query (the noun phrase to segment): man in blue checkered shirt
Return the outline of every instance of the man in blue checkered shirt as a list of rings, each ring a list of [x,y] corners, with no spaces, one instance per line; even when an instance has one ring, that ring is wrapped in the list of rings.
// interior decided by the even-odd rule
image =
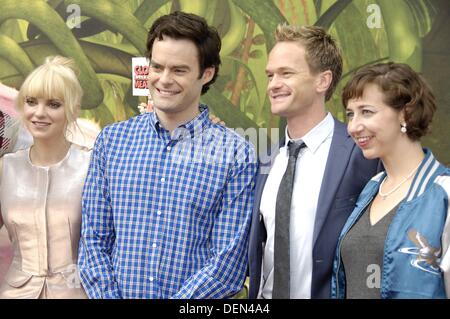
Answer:
[[[208,116],[208,108],[200,103],[200,97],[216,79],[220,61],[219,54],[221,43],[217,32],[208,26],[203,18],[190,14],[177,12],[158,18],[149,31],[147,45],[150,61],[149,85],[155,111],[134,117],[127,121],[108,126],[101,132],[96,141],[83,194],[82,227],[79,251],[79,267],[82,284],[90,298],[224,298],[239,292],[245,279],[247,264],[246,252],[253,199],[254,181],[257,169],[257,162],[254,150],[245,140],[227,128],[212,123]]]

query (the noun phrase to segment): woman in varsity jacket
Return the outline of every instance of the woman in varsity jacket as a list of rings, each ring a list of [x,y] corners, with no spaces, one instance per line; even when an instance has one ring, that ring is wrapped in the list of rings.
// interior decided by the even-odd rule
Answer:
[[[436,108],[435,99],[429,87],[422,77],[405,64],[381,63],[360,68],[345,87],[342,96],[348,120],[348,131],[368,159],[379,158],[386,169],[371,179],[360,195],[355,208],[346,223],[339,238],[334,264],[331,294],[332,298],[445,298],[450,295],[450,256],[449,249],[450,235],[449,206],[450,184],[450,169],[439,163],[429,149],[422,148],[420,138],[426,134]]]

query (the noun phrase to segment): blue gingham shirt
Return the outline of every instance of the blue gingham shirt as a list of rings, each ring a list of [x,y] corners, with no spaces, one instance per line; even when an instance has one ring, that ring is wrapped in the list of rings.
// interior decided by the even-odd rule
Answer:
[[[148,113],[134,117],[127,121],[113,124],[103,129],[96,141],[83,193],[82,208],[82,226],[78,261],[81,280],[89,298],[223,298],[238,292],[242,288],[246,273],[247,261],[246,249],[253,202],[254,182],[257,169],[257,161],[254,150],[244,139],[227,128],[214,124],[209,120],[207,107],[201,104],[199,116],[170,133],[162,127],[155,113]]]

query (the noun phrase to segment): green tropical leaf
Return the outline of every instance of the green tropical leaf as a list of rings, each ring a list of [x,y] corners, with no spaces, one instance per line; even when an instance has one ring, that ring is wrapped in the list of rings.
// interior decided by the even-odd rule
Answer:
[[[254,51],[250,52],[249,57],[255,59],[257,59],[263,57],[263,54],[261,50],[252,50]]]
[[[265,44],[265,38],[263,34],[259,34],[257,35],[253,38],[252,43],[255,45],[261,45]]]
[[[354,4],[352,3],[347,6],[346,10],[342,12],[334,23],[334,26],[339,37],[339,44],[346,51],[343,55],[344,65],[344,69],[351,69],[357,66],[364,64],[368,61],[372,61],[378,58],[377,53],[378,51],[375,43],[369,28],[366,27],[366,17],[359,12]],[[352,32],[348,32],[348,30],[353,30]],[[357,47],[354,43],[358,43]],[[361,27],[362,24],[365,27]],[[330,8],[327,12],[332,9]]]
[[[204,16],[206,12],[207,6],[207,1],[203,0],[178,0],[180,5],[180,11],[191,13],[201,16]]]
[[[169,0],[144,0],[140,6],[136,10],[134,14],[137,19],[144,25],[147,20],[147,19],[153,15],[158,9],[167,3],[171,1]]]
[[[432,26],[432,21],[434,14],[433,10],[429,10],[429,5],[426,5],[428,1],[420,0],[413,1],[407,1],[406,3],[409,7],[414,17],[414,21],[418,29],[419,36],[422,37],[426,35],[430,30]]]
[[[270,0],[232,0],[238,6],[249,16],[254,20],[256,24],[260,27],[264,34],[266,41],[267,52],[269,52],[274,45],[275,42],[274,37],[274,32],[278,24],[283,23],[287,23],[287,21],[281,13],[276,5]]]
[[[58,14],[44,1],[35,1],[27,2],[8,0],[3,0],[0,12],[0,23],[8,19],[24,19],[36,25],[51,41],[57,47],[60,54],[73,58],[80,70],[80,81],[85,93],[83,100],[83,105],[88,108],[96,107],[103,100],[103,93],[95,73],[76,39]]]
[[[413,18],[411,19],[412,13],[410,8],[404,0],[398,0],[394,1],[388,0],[378,0],[378,3],[381,9],[382,14],[388,40],[389,48],[389,55],[391,60],[397,62],[407,63],[417,71],[420,71],[422,67],[422,42],[418,34],[418,30],[415,26]]]
[[[106,46],[101,45],[84,41],[79,41],[80,44],[84,52],[92,65],[93,69],[98,73],[104,73],[121,76],[131,81],[131,65],[130,61],[133,56],[126,52]],[[48,56],[57,54],[58,50],[56,46],[52,43],[49,43],[47,39],[40,40],[33,40],[20,45],[26,54],[35,65],[38,61],[42,62],[43,59]],[[4,64],[0,69],[0,80],[13,76],[18,76],[22,78],[18,83],[11,83],[15,86],[20,85],[24,75],[17,73],[17,69],[13,68],[7,68]]]
[[[222,44],[220,54],[222,56],[227,56],[231,54],[235,49],[241,45],[241,41],[244,39],[246,30],[247,28],[247,24],[245,19],[238,7],[235,6],[231,0],[227,0],[229,7],[230,21],[230,25],[226,33],[222,38]]]
[[[6,35],[0,34],[0,56],[9,62],[24,76],[28,74],[34,69],[34,65],[25,51],[12,39]]]
[[[260,94],[257,83],[256,78],[255,79],[252,69],[247,65],[249,64],[244,63],[239,59],[229,56],[225,57],[224,56],[224,60],[229,60],[234,62],[245,69],[247,74],[249,75],[252,82],[256,91],[256,93],[259,101],[260,97]]]
[[[351,2],[351,0],[339,0],[329,8],[325,13],[321,15],[314,25],[324,27],[325,29],[329,29],[334,21],[336,20],[339,15]]]
[[[27,22],[23,20],[14,19],[11,19],[7,20],[2,23],[0,21],[0,34],[3,34],[9,37],[15,41],[15,42],[19,43],[27,40],[26,31],[26,27],[27,29],[28,22]]]
[[[223,120],[229,126],[236,128],[240,128],[247,129],[252,127],[256,128],[257,127],[256,123],[249,119],[245,114],[240,111],[226,98],[212,85],[208,92],[202,96],[201,100],[211,108],[215,114]]]
[[[147,31],[139,20],[127,9],[119,5],[106,0],[86,1],[88,0],[65,0],[66,5],[75,4],[79,5],[84,15],[95,18],[108,26],[109,30],[120,33],[139,50],[140,54],[144,55],[146,51],[146,43]]]

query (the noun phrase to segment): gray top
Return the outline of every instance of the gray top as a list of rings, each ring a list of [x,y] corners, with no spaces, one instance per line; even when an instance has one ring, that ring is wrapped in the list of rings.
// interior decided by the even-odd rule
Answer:
[[[398,205],[394,208],[373,226],[370,223],[370,205],[359,219],[353,226],[344,238],[341,248],[341,254],[346,276],[346,299],[380,299],[380,286],[383,263],[384,245],[388,228],[397,209]]]

